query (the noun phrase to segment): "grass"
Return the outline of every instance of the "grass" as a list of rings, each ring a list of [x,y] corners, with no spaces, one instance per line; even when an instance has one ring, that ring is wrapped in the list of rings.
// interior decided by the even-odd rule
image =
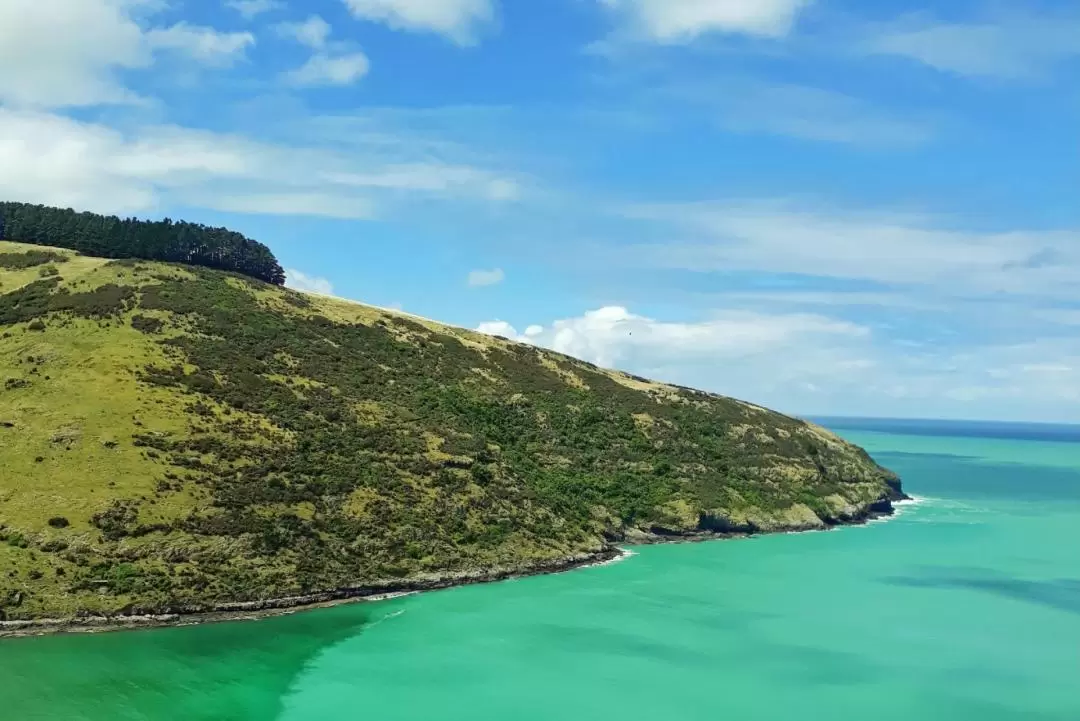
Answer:
[[[185,434],[188,424],[176,410],[176,394],[160,388],[142,387],[132,381],[136,368],[164,359],[162,351],[139,333],[118,323],[105,329],[95,321],[77,320],[49,327],[45,334],[25,331],[0,340],[0,377],[22,379],[30,385],[4,392],[0,399],[0,418],[15,425],[6,431],[0,461],[8,472],[0,485],[9,496],[3,511],[6,520],[37,527],[57,512],[70,518],[76,528],[89,530],[89,519],[108,495],[139,496],[151,493],[163,469],[132,443],[130,429],[141,428],[148,432]]]

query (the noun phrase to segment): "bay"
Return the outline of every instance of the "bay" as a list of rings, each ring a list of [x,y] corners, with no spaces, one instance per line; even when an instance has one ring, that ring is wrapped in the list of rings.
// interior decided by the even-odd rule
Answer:
[[[824,421],[903,476],[906,490],[921,499],[892,520],[829,532],[632,549],[633,556],[617,564],[562,574],[340,607],[273,619],[137,632],[0,641],[0,717],[16,719],[216,719],[302,721],[333,718],[560,721],[633,717],[855,720],[1074,721],[1080,716],[1080,433],[1069,427],[834,420]]]

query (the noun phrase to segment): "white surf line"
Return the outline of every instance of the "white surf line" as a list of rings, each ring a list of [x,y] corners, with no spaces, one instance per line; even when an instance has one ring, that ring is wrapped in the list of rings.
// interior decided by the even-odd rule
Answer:
[[[898,515],[906,511],[901,509],[908,509],[916,506],[925,504],[935,499],[933,499],[926,497],[914,496],[910,496],[909,499],[898,501],[893,504],[895,511],[894,515]]]
[[[893,505],[894,511],[891,515],[870,519],[865,525],[871,525],[881,523],[886,523],[896,519],[905,514],[910,510],[918,506],[925,504],[933,499],[922,497],[912,496],[907,499],[894,502]]]
[[[583,565],[571,570],[583,570],[592,568],[596,568],[613,565],[629,559],[639,554],[626,548],[621,547],[617,547],[619,554],[612,558]]]
[[[362,630],[366,632],[385,622],[392,620],[399,617],[405,613],[405,609],[399,609],[383,616],[375,620],[364,626]]]
[[[344,599],[342,600],[351,601],[356,600],[370,602],[378,602],[392,600],[417,595],[424,591],[415,590],[413,591],[390,592],[366,596],[362,596],[355,599]]]

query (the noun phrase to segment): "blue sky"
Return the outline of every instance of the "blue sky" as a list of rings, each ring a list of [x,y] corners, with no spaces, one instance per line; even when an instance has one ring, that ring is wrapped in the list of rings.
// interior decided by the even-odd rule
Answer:
[[[555,348],[600,363],[753,400],[791,413],[1080,421],[1080,7],[1064,0],[878,0],[147,0],[5,0],[0,15],[0,197],[147,217],[167,216],[227,225],[269,244],[290,272],[290,285],[386,306]]]

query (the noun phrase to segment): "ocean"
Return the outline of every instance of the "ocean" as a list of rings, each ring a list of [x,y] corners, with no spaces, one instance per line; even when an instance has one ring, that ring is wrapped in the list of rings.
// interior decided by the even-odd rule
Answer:
[[[0,640],[0,719],[118,721],[141,719],[309,721],[331,719],[514,721],[570,721],[619,718],[699,720],[812,721],[1077,721],[1080,717],[1080,427],[1007,424],[821,419],[903,477],[906,490],[918,499],[890,520],[827,532],[636,548],[620,563],[561,574],[332,608],[271,619],[148,631]]]

